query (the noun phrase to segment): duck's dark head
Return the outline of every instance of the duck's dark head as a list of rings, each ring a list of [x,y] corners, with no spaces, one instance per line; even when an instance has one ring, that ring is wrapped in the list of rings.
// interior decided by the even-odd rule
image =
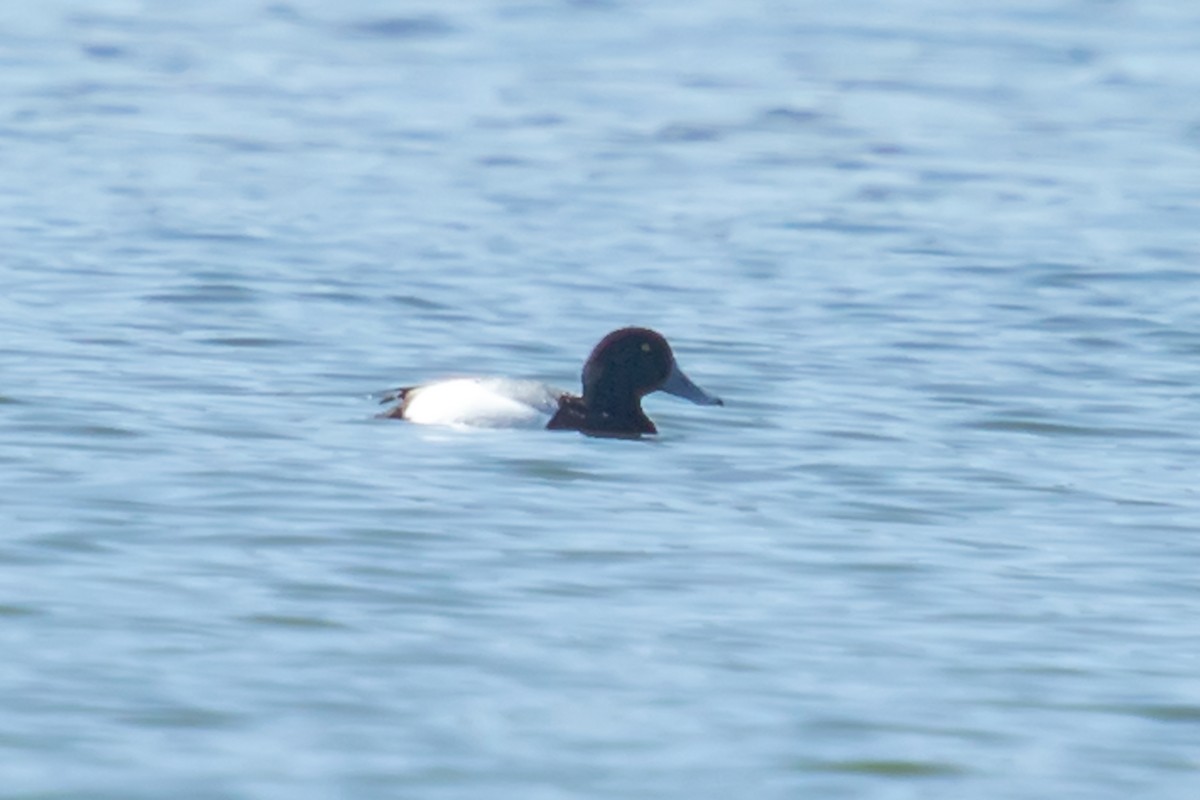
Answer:
[[[601,408],[618,408],[639,403],[641,397],[655,391],[663,391],[702,405],[724,405],[719,398],[709,394],[692,382],[679,368],[669,344],[661,334],[646,328],[630,327],[614,331],[606,336],[596,345],[584,366],[582,377],[584,400],[590,405]]]

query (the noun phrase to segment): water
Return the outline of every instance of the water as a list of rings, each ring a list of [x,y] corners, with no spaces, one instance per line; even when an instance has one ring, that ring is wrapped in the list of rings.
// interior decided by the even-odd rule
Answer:
[[[1198,446],[1200,191],[1200,12],[1185,2],[818,3],[748,2],[185,3],[62,0],[9,7],[0,28],[0,487],[0,794],[16,798],[515,797],[1189,798],[1200,792],[1200,629]],[[583,357],[602,334],[629,323],[666,332],[686,372],[729,404],[703,409],[663,397],[646,403],[663,435],[641,444],[550,433],[441,431],[373,419],[372,390],[453,373],[507,374],[574,386]]]

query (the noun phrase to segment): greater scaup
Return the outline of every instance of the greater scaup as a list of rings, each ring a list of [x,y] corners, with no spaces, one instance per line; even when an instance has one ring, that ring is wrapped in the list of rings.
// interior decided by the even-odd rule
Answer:
[[[572,430],[595,436],[630,437],[657,433],[656,427],[641,408],[641,397],[660,390],[702,405],[723,405],[723,401],[699,388],[679,368],[666,338],[649,328],[628,327],[611,332],[598,343],[586,361],[582,374],[582,396],[576,396],[534,381],[499,378],[459,378],[394,390],[384,396],[382,403],[397,401],[395,406],[378,416],[408,420],[415,423],[488,427],[536,427],[554,430]]]

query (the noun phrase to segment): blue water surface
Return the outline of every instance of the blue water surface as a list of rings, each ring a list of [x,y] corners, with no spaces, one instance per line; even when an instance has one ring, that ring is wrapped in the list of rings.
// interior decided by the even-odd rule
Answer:
[[[1175,0],[1001,0],[991,3],[749,0],[465,0],[459,3],[54,0],[10,4],[0,22],[0,744],[0,797],[66,798],[1054,798],[1190,800],[1200,795],[1200,389],[1200,6]],[[377,419],[373,391],[450,374],[506,374],[575,387],[585,354],[608,330],[635,323],[663,331],[690,377],[727,401],[720,409],[649,397],[661,436],[637,443],[550,432],[442,430]]]

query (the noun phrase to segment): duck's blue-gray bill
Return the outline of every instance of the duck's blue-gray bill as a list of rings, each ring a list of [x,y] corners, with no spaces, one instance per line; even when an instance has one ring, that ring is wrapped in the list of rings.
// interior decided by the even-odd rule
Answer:
[[[694,383],[679,369],[677,365],[673,364],[670,374],[662,386],[661,391],[686,399],[701,405],[723,405],[723,401],[719,398],[706,392]]]

